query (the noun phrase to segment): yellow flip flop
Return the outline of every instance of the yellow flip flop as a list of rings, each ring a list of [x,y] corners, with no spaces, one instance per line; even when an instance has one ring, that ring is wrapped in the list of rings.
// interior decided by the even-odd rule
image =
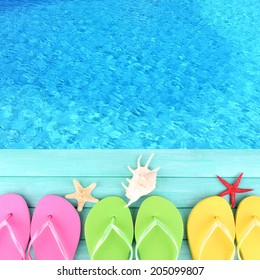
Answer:
[[[239,259],[248,260],[260,260],[260,196],[249,196],[241,201],[237,208],[236,217],[236,231],[237,253]]]
[[[234,259],[235,253],[234,238],[235,240],[235,225],[232,211],[228,203],[224,198],[217,196],[213,196],[202,200],[193,208],[189,216],[187,224],[187,232],[189,245],[193,260],[229,260]]]

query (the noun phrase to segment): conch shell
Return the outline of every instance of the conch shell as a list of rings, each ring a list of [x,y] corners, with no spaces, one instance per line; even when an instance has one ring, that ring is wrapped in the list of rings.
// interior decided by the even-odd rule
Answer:
[[[156,185],[156,179],[157,173],[160,168],[157,168],[151,171],[148,167],[149,164],[154,155],[153,153],[148,160],[145,166],[141,166],[140,163],[142,156],[141,154],[139,157],[137,163],[137,169],[133,170],[129,165],[128,168],[131,172],[133,175],[131,179],[127,178],[128,186],[126,186],[123,182],[122,185],[126,191],[126,196],[129,200],[128,204],[124,207],[126,207],[130,206],[133,202],[137,201],[140,197],[145,195],[151,192],[155,189]]]

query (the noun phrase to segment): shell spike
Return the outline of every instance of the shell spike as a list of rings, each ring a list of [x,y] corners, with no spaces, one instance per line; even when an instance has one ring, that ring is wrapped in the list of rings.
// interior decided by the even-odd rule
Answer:
[[[147,162],[145,166],[145,167],[149,168],[148,167],[154,155],[154,153],[152,153]]]
[[[129,166],[128,167],[129,171],[134,174],[134,170]]]
[[[130,205],[134,202],[130,200],[124,207],[125,208],[130,206]]]
[[[125,190],[127,189],[127,186],[123,183],[121,183]]]
[[[138,166],[136,167],[140,168],[141,166],[140,162],[142,157],[142,155],[140,155],[138,159],[137,164]]]
[[[157,168],[151,171],[152,172],[156,172],[157,173],[159,171],[160,167]]]

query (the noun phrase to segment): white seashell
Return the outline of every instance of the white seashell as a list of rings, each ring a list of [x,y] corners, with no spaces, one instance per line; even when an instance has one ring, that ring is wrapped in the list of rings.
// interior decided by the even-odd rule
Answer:
[[[155,189],[156,185],[156,179],[157,173],[160,168],[157,168],[151,171],[148,167],[149,164],[154,155],[153,153],[148,160],[145,166],[141,166],[140,163],[142,156],[142,155],[139,156],[137,164],[137,169],[135,169],[135,170],[128,166],[128,168],[131,172],[133,175],[131,179],[126,179],[129,183],[127,187],[123,182],[122,185],[126,191],[126,196],[129,200],[128,204],[124,207],[127,207],[140,198],[140,197],[145,195],[149,193]]]

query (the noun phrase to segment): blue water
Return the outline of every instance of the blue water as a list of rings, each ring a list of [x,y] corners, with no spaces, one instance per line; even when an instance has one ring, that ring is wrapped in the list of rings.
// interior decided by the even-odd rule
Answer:
[[[115,0],[0,0],[0,148],[205,148],[260,148],[260,38],[259,33],[260,19],[259,15],[260,5],[259,0]]]

